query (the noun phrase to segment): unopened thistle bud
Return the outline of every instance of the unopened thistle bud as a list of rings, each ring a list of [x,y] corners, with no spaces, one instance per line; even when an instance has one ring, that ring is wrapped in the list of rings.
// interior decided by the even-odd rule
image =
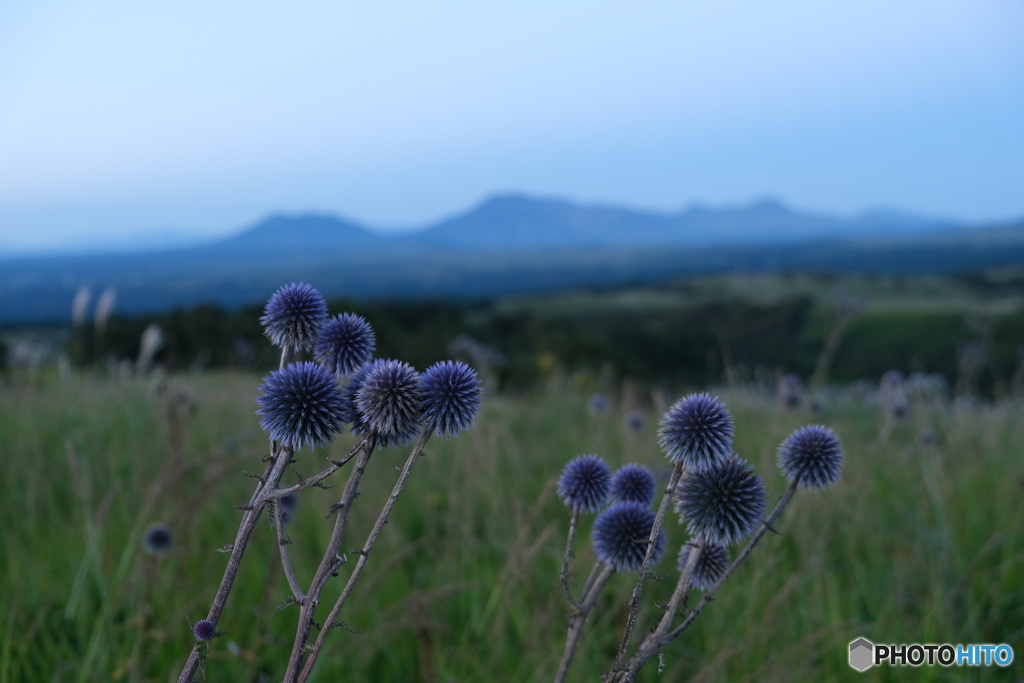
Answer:
[[[216,629],[215,625],[211,620],[204,619],[197,622],[193,627],[193,633],[196,639],[201,642],[205,642],[211,640],[216,634]]]

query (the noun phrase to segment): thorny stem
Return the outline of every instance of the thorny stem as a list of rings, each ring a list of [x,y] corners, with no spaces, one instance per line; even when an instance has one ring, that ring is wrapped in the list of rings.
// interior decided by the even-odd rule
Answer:
[[[293,450],[290,446],[281,446],[268,466],[247,505],[234,542],[225,572],[210,610],[206,618],[215,624],[218,622],[239,569],[243,555],[251,535],[265,506],[266,500],[264,495],[265,489],[274,489],[290,463]],[[191,683],[200,663],[200,643],[196,641],[179,678],[179,683]]]
[[[309,590],[302,605],[299,622],[287,670],[286,683],[293,683],[301,665],[305,648],[320,594],[329,579],[345,561],[337,552],[344,535],[352,503],[358,492],[358,486],[374,448],[376,441],[373,437],[361,441],[362,448],[357,458],[340,500],[335,509],[336,518],[331,538],[322,560],[311,582]]]
[[[296,579],[287,547],[289,543],[284,534],[280,504],[281,498],[318,483],[335,472],[347,463],[360,452],[367,437],[363,437],[341,461],[332,461],[332,465],[313,477],[304,480],[298,485],[286,488],[277,488],[263,493],[263,500],[276,500],[275,511],[275,517],[277,536],[283,569],[297,604],[303,605],[305,597]]]
[[[303,480],[298,484],[285,488],[278,488],[268,494],[267,498],[279,498],[293,494],[316,485],[340,469],[359,453],[362,447],[363,439],[356,444],[343,460],[333,461],[331,465],[317,474]]]
[[[592,608],[601,592],[615,571],[612,566],[606,564],[590,586],[590,591],[581,595],[581,603],[579,607],[579,612],[573,615],[569,626],[564,653],[553,683],[561,683],[565,681],[577,647],[579,643],[588,613]]]
[[[596,562],[586,580],[580,594],[580,601],[581,603],[585,601],[596,579],[601,568],[601,562]]]
[[[613,671],[619,669],[625,654],[636,620],[643,584],[648,574],[656,547],[656,543],[670,498],[683,472],[683,462],[680,458],[675,464],[654,520],[643,563],[639,571],[637,581],[629,601],[630,610],[623,636],[618,652],[612,666]]]
[[[566,545],[560,577],[560,582],[567,599],[574,608],[580,610],[582,605],[573,598],[568,584],[569,574],[569,564],[573,555],[572,548],[576,532],[580,512],[578,508],[573,507],[571,515],[569,528]]]
[[[798,480],[794,480],[789,486],[772,512],[762,523],[759,528],[741,552],[725,571],[715,584],[705,594],[696,607],[691,610],[680,625],[666,634],[656,643],[652,641],[648,647],[644,647],[647,643],[641,646],[630,660],[624,672],[624,678],[627,680],[637,673],[656,651],[683,633],[697,617],[739,565],[747,558],[761,538],[772,525],[788,504],[796,491]]]
[[[425,445],[434,431],[428,428],[423,433],[407,459],[393,489],[369,534],[367,540],[359,554],[359,558],[344,589],[334,605],[309,652],[304,666],[298,677],[298,683],[306,683],[325,641],[327,634],[338,621],[342,608],[351,594],[368,560],[370,553],[388,518],[390,513],[395,505],[417,459],[422,456]],[[286,673],[286,681],[290,678],[292,671]]]
[[[275,523],[277,538],[283,570],[296,602],[301,605],[304,600],[304,596],[298,584],[290,558],[287,545],[291,542],[285,537],[283,515],[280,503],[280,498],[274,507]]]
[[[270,450],[271,461],[267,466],[254,491],[245,509],[226,570],[207,619],[216,624],[222,611],[239,568],[242,556],[252,532],[265,505],[264,491],[268,488],[275,489],[283,474],[286,466],[291,462],[292,449],[271,440]],[[201,650],[200,643],[196,641],[179,678],[179,683],[192,683],[194,675],[199,666]],[[283,369],[287,363],[290,351],[290,345],[286,341],[282,346],[279,369]]]
[[[682,570],[674,591],[658,625],[644,640],[638,648],[637,653],[650,650],[652,653],[661,647],[665,635],[671,627],[680,605],[685,598],[698,562],[706,544],[706,539],[699,538],[693,542],[689,542],[691,549],[687,559],[687,563]],[[606,679],[613,682],[621,672],[613,670]],[[628,680],[628,674],[623,676]],[[633,660],[629,660],[631,665]]]

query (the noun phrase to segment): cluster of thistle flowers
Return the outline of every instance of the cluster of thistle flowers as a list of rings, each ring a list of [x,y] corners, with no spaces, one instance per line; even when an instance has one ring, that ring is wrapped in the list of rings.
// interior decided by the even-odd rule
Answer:
[[[824,489],[838,480],[843,462],[842,446],[833,431],[821,425],[807,425],[790,434],[777,449],[778,466],[790,483],[776,508],[765,518],[767,495],[761,479],[749,464],[732,452],[733,420],[725,405],[705,392],[680,398],[662,418],[658,434],[659,444],[674,467],[657,511],[651,509],[657,487],[649,469],[628,464],[613,475],[604,460],[588,454],[569,461],[559,480],[559,495],[572,511],[561,582],[572,609],[565,652],[556,681],[564,680],[581,635],[583,625],[601,590],[614,572],[637,572],[637,581],[628,605],[630,609],[618,654],[606,679],[630,680],[654,654],[686,629],[783,510],[797,488]],[[653,566],[666,552],[666,535],[662,524],[669,501],[673,501],[680,524],[686,526],[689,537],[676,554],[679,580],[659,622],[627,660],[630,637],[637,618],[643,584]],[[579,514],[598,512],[590,537],[598,561],[577,598],[568,587],[568,569]],[[705,592],[704,598],[677,626],[675,621],[691,587]],[[728,547],[750,537],[748,544],[731,564]]]
[[[317,290],[306,284],[291,284],[279,289],[269,301],[261,321],[270,340],[282,349],[280,368],[265,378],[258,401],[261,426],[270,434],[271,454],[244,513],[235,543],[223,549],[231,552],[225,575],[208,616],[192,626],[195,643],[179,682],[188,683],[198,668],[204,668],[208,642],[220,634],[216,628],[246,545],[262,511],[266,509],[277,532],[282,566],[292,594],[285,604],[298,604],[301,612],[284,680],[289,683],[307,680],[330,629],[343,623],[338,618],[365,566],[371,550],[427,440],[435,433],[448,438],[470,427],[480,406],[483,392],[476,372],[461,362],[442,361],[420,373],[404,361],[372,358],[376,337],[367,321],[349,312],[329,318],[325,301]],[[361,549],[353,552],[360,557],[322,627],[314,619],[322,591],[347,558],[339,550],[361,477],[376,446],[404,446],[416,441],[392,491]],[[350,476],[338,502],[331,508],[336,522],[322,560],[304,591],[291,562],[284,527],[299,491],[316,485],[353,460]],[[341,433],[345,425],[362,438],[341,461],[328,458],[329,466],[307,479],[296,473],[299,482],[291,487],[279,484],[286,468],[296,461],[294,454],[305,446],[323,446]],[[303,352],[312,352],[313,360],[292,360]],[[315,639],[310,635],[313,624],[320,629]]]

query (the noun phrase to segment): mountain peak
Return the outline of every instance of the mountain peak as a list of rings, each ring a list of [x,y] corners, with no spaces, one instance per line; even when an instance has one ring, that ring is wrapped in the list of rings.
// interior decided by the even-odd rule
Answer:
[[[790,208],[781,201],[775,198],[769,197],[754,200],[747,208],[747,210],[762,213],[787,214],[792,214],[793,212]]]
[[[281,213],[272,214],[240,233],[221,242],[222,246],[252,248],[270,247],[286,249],[333,249],[339,247],[376,243],[383,238],[356,223],[330,214],[313,212],[299,213]]]

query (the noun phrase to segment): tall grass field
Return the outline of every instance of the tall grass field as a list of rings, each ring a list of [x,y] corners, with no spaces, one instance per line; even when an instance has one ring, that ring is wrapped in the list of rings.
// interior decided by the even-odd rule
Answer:
[[[778,522],[688,631],[641,672],[641,681],[1021,680],[1024,675],[1024,403],[1005,400],[996,404],[915,406],[905,420],[888,429],[875,402],[837,390],[827,393],[819,415],[781,408],[767,390],[712,388],[735,417],[735,450],[761,474],[772,506],[788,485],[775,464],[777,446],[795,427],[824,423],[842,438],[846,459],[841,479],[827,492],[799,491]],[[232,542],[245,504],[269,446],[255,414],[260,375],[224,372],[126,380],[78,374],[0,384],[0,520],[0,683],[67,681],[175,682],[194,639],[189,624],[205,617],[228,558],[217,550]],[[570,511],[557,497],[556,480],[570,457],[594,452],[615,467],[630,461],[648,465],[665,481],[670,467],[655,441],[658,418],[682,392],[648,392],[553,374],[542,387],[520,395],[489,391],[472,430],[456,439],[431,439],[372,554],[366,573],[315,669],[314,681],[551,681],[562,655],[568,606],[558,583]],[[281,681],[295,630],[298,607],[277,608],[289,594],[269,522],[260,521],[208,655],[207,681]],[[1008,643],[1017,655],[1011,667],[875,667],[860,675],[847,662],[848,644],[861,635],[876,643]],[[616,575],[595,606],[569,680],[594,681],[611,666],[623,628],[634,575]],[[335,488],[303,490],[288,527],[293,564],[303,583],[319,562],[333,523],[326,518],[348,474],[342,471],[327,482]],[[409,449],[387,448],[373,454],[341,548],[360,549]],[[666,525],[670,548],[647,581],[634,643],[653,626],[676,581],[675,555],[687,535],[670,512]],[[296,469],[309,476],[355,443],[347,433],[325,450],[301,450]],[[580,585],[594,560],[588,540],[592,518],[583,518],[571,582]],[[145,529],[161,521],[170,529],[174,544],[163,554],[149,554],[142,541]],[[588,397],[597,390],[609,396],[609,410],[601,416],[588,412]],[[323,593],[332,604],[354,563],[351,558]],[[623,419],[635,409],[645,418],[636,432]]]

